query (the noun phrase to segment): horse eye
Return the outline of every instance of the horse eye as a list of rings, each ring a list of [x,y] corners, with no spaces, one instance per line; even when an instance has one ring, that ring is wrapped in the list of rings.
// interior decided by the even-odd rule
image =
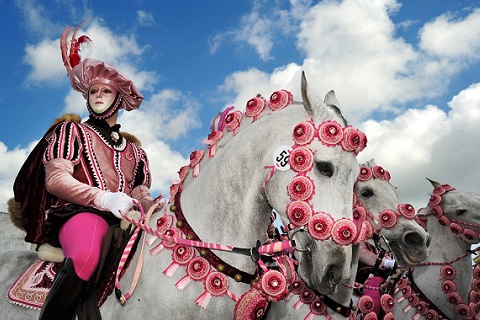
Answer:
[[[318,162],[317,164],[316,162],[316,167],[320,174],[330,177],[332,177],[333,173],[333,169],[330,163],[324,162]]]
[[[461,209],[457,210],[456,211],[456,215],[463,215],[466,211],[467,210]]]
[[[368,188],[363,190],[362,189],[361,195],[366,198],[372,197],[374,195],[374,191],[372,189]]]

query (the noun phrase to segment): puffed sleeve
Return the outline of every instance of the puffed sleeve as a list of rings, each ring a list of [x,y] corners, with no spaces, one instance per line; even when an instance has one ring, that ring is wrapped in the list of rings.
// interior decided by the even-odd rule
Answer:
[[[75,166],[80,162],[84,146],[82,142],[82,129],[77,123],[66,121],[59,124],[48,137],[48,148],[46,149],[43,161],[45,168],[45,186],[48,192],[65,201],[85,206],[100,208],[101,204],[100,198],[106,191],[100,189],[78,181],[73,175]]]

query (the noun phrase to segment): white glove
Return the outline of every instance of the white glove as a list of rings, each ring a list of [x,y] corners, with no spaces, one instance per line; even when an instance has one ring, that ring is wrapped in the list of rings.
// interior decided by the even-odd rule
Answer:
[[[119,211],[126,213],[134,206],[133,199],[126,194],[122,192],[106,192],[101,198],[101,204],[102,208],[111,212],[120,219],[124,218]]]
[[[382,262],[383,267],[385,267],[387,269],[392,269],[394,267],[395,263],[395,259],[391,259],[387,257],[384,257],[383,261]]]

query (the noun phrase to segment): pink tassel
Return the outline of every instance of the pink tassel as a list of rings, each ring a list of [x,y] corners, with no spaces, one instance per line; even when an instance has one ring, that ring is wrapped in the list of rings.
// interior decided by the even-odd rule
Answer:
[[[158,238],[157,236],[153,236],[151,237],[147,240],[147,244],[149,245],[152,245]]]
[[[192,175],[193,177],[197,177],[199,174],[199,169],[200,171],[199,164],[198,164],[194,166],[194,171],[193,169]]]
[[[159,253],[159,252],[165,248],[163,244],[164,243],[160,243],[160,244],[156,246],[149,251],[152,257],[153,256],[154,256]]]
[[[211,157],[215,156],[216,152],[216,145],[214,144],[210,146],[209,151],[209,158],[213,158]]]
[[[420,317],[421,316],[420,313],[416,313],[412,318],[414,320],[418,320]]]
[[[313,320],[315,316],[315,314],[311,312],[303,319],[306,320]]]
[[[180,265],[178,263],[174,262],[172,262],[163,272],[164,275],[168,277],[172,277],[175,272],[179,267]]]
[[[407,313],[412,307],[410,305],[408,305],[401,310],[405,313]]]
[[[192,281],[192,279],[188,274],[186,275],[178,281],[175,285],[179,290],[183,290],[186,286],[186,285]]]
[[[398,298],[397,297],[397,302],[401,302],[406,298],[402,296]]]
[[[286,301],[287,301],[295,294],[293,292],[289,292],[284,299]]]
[[[199,306],[204,308],[205,309],[206,309],[209,303],[212,296],[211,295],[211,294],[206,291],[202,293],[195,301]]]
[[[295,310],[299,310],[303,305],[304,303],[300,300],[298,301],[294,304],[294,308]]]

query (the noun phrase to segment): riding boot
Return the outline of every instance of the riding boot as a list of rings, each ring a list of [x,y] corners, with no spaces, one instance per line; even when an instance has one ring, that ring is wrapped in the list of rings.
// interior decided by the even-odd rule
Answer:
[[[56,276],[52,286],[49,291],[40,314],[39,320],[72,320],[75,316],[83,295],[84,290],[88,281],[85,281],[78,277],[74,269],[73,262],[70,258],[67,258]]]

